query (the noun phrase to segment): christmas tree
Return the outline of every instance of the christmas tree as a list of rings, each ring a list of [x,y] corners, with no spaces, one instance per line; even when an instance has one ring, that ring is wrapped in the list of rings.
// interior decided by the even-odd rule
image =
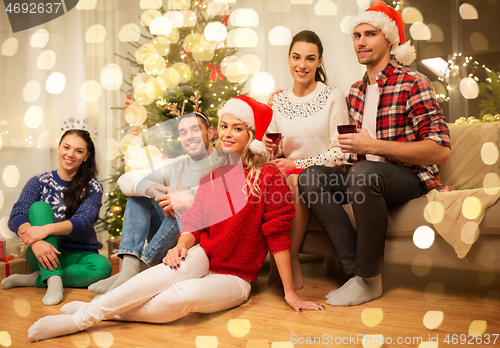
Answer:
[[[139,70],[128,82],[129,90],[123,91],[128,100],[123,107],[115,108],[122,110],[128,124],[123,130],[124,137],[120,141],[120,149],[123,155],[120,167],[116,169],[117,172],[108,179],[115,189],[108,194],[105,202],[106,214],[98,223],[100,230],[108,231],[111,239],[119,236],[122,230],[123,216],[127,199],[116,184],[117,178],[126,171],[147,168],[149,162],[137,157],[138,152],[161,160],[180,154],[181,150],[176,129],[170,130],[154,140],[154,147],[144,143],[142,135],[168,120],[175,118],[177,114],[191,112],[196,102],[204,114],[209,116],[212,126],[217,126],[217,111],[222,103],[239,94],[248,76],[248,71],[243,63],[234,54],[237,50],[226,43],[229,9],[228,3],[218,3],[188,0],[169,0],[167,11],[163,8],[145,11],[141,16],[141,22],[149,31],[148,35],[140,34],[145,43],[129,42],[135,51],[119,56]]]

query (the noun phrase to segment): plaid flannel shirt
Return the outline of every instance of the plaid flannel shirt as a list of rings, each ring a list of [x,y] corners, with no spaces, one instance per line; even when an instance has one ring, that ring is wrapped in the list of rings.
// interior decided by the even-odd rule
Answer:
[[[380,96],[376,123],[377,139],[391,141],[409,142],[430,139],[443,146],[450,147],[449,131],[440,107],[437,103],[432,85],[426,76],[409,68],[399,65],[392,59],[382,72],[377,76],[376,81],[379,87]],[[348,101],[351,123],[356,124],[357,128],[361,128],[365,99],[366,87],[369,82],[366,73],[363,80],[355,83],[351,86]],[[438,168],[435,164],[422,166],[405,164],[386,159],[386,162],[395,164],[408,166],[419,178],[427,191],[441,186]],[[365,156],[358,156],[362,160]]]

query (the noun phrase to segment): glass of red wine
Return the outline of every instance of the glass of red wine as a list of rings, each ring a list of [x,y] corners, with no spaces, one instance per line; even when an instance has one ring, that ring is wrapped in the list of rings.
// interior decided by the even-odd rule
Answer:
[[[339,134],[356,133],[356,126],[354,125],[338,125],[337,128]],[[345,164],[352,165],[354,161],[353,160],[351,155],[353,154],[349,153],[348,154],[347,163]]]
[[[272,141],[273,144],[275,144],[279,142],[281,138],[281,133],[267,133],[266,136],[268,138]],[[272,152],[271,155],[271,160],[274,160],[274,152]]]

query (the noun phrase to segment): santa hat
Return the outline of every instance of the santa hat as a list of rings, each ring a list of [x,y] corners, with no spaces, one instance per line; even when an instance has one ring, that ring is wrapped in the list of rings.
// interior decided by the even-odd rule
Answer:
[[[353,19],[352,25],[353,31],[359,24],[369,24],[380,30],[388,41],[393,44],[393,48],[392,52],[397,61],[404,65],[410,65],[416,58],[416,52],[414,47],[410,45],[410,41],[405,41],[405,36],[404,29],[405,23],[401,13],[390,7],[383,1],[377,1],[369,8],[366,11],[359,14]]]
[[[255,138],[249,146],[250,150],[254,153],[265,154],[267,151],[265,144],[261,141],[272,119],[273,110],[268,105],[261,103],[250,97],[244,95],[240,95],[227,101],[223,107],[219,112],[220,115],[229,114],[241,120],[250,128],[255,131]]]

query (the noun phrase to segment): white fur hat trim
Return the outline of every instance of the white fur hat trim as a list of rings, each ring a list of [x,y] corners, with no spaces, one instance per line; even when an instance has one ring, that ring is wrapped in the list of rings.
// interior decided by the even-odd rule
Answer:
[[[257,153],[263,155],[267,153],[268,152],[266,147],[264,143],[261,141],[254,139],[250,144],[249,148],[253,153]]]
[[[253,111],[251,107],[245,102],[239,99],[233,98],[226,102],[222,109],[221,108],[219,112],[220,116],[225,114],[229,114],[241,120],[252,129],[255,129],[255,124]]]

